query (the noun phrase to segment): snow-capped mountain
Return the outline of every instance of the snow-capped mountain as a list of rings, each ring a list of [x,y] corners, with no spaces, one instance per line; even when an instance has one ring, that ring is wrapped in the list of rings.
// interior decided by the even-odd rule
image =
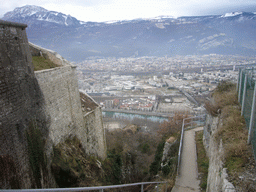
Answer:
[[[34,23],[38,21],[43,21],[51,23],[54,23],[67,26],[76,26],[80,24],[80,22],[75,18],[65,14],[53,11],[49,11],[41,7],[32,5],[28,5],[23,7],[15,8],[14,11],[9,12],[4,15],[3,20],[8,20],[10,21],[15,20],[16,22],[27,23]]]
[[[212,53],[223,54],[256,55],[256,13],[240,12],[226,13],[222,15],[216,15],[192,17],[182,17],[176,18],[169,16],[161,16],[153,18],[145,18],[121,21],[113,21],[102,23],[80,21],[73,17],[36,6],[25,6],[15,9],[14,11],[6,13],[2,19],[10,21],[19,22],[28,24],[27,32],[29,41],[43,47],[55,50],[68,59],[72,61],[76,61],[83,60],[90,56],[109,57],[150,56],[166,56],[196,54],[208,54]]]

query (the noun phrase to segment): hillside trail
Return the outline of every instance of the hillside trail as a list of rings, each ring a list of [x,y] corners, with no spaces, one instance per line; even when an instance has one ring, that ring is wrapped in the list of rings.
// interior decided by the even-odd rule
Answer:
[[[200,190],[199,183],[200,185],[200,180],[198,180],[197,157],[196,149],[195,132],[203,130],[203,127],[196,127],[198,128],[191,129],[184,132],[183,148],[181,158],[180,170],[180,174],[177,176],[174,188],[173,187],[172,192],[200,192]]]

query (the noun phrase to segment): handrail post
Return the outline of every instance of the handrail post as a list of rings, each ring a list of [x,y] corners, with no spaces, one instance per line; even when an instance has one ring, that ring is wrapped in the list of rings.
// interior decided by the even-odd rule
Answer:
[[[157,192],[158,192],[158,189],[159,183],[157,183]]]
[[[247,78],[247,74],[246,73],[245,78],[244,84],[243,95],[242,104],[241,115],[241,117],[244,113],[245,102],[246,92]]]
[[[238,102],[241,103],[241,99],[242,85],[242,80],[243,70],[240,71],[240,75],[239,82],[240,80],[239,84],[238,95]]]
[[[141,192],[143,192],[143,184],[141,184]]]
[[[236,88],[237,93],[238,92],[240,83],[240,79],[241,75],[240,77],[241,69],[239,67],[238,78]]]

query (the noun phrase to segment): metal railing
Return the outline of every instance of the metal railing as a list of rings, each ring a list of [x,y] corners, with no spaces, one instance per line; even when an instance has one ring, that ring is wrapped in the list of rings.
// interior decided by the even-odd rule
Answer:
[[[184,133],[185,130],[191,129],[199,126],[203,126],[205,123],[205,121],[206,115],[199,115],[201,116],[197,116],[188,118],[184,118],[182,123],[182,127],[181,134],[179,150],[178,155],[178,160],[177,171],[177,175],[179,175],[180,167],[181,157],[183,145]],[[186,122],[187,120],[187,124]]]
[[[4,190],[0,190],[0,192],[61,192],[70,191],[68,192],[75,191],[96,191],[103,192],[105,188],[106,189],[112,189],[123,188],[128,187],[141,185],[141,192],[145,191],[144,190],[144,185],[156,185],[156,191],[158,192],[159,184],[166,184],[165,190],[167,191],[167,182],[165,181],[159,181],[157,182],[146,182],[136,183],[117,185],[104,186],[86,187],[68,188],[60,188],[42,189],[16,189]]]

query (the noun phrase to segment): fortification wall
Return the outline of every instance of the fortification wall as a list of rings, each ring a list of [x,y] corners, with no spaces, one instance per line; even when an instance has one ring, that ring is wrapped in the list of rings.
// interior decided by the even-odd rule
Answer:
[[[0,141],[1,145],[0,150],[0,184],[1,188],[28,188],[35,187],[35,181],[29,162],[28,147],[26,131],[35,122],[38,129],[42,130],[43,138],[48,138],[48,128],[49,120],[43,109],[44,101],[42,93],[35,78],[32,61],[25,29],[27,25],[0,21],[0,92]],[[42,179],[42,187],[50,187],[54,185],[51,179],[47,180]],[[47,177],[52,178],[49,174]]]
[[[105,134],[103,130],[101,110],[100,108],[93,109],[91,113],[84,116],[82,111],[77,79],[75,71],[75,67],[62,61],[59,67],[34,73],[31,55],[25,30],[26,25],[2,21],[0,20],[0,119],[0,188],[44,188],[55,187],[56,185],[50,169],[51,157],[53,145],[57,144],[70,135],[76,135],[81,141],[83,146],[89,154],[93,154],[103,158],[106,156]],[[41,160],[32,159],[36,166],[37,170],[30,165],[31,159],[31,149],[38,151],[33,143],[37,141],[33,138],[33,134],[29,136],[31,129],[39,130],[44,144],[43,149],[46,153],[48,162],[45,167],[37,162]],[[32,52],[50,56],[53,62],[60,62],[60,57],[50,51],[48,55],[45,49],[38,49],[34,46]],[[27,138],[31,139],[30,143]]]
[[[84,128],[84,124],[81,106],[80,97],[78,89],[78,85],[75,72],[75,68],[69,65],[46,70],[38,71],[35,72],[35,75],[44,98],[45,102],[44,108],[47,114],[50,119],[49,132],[49,136],[54,145],[55,145],[64,140],[67,136],[72,135],[76,135],[76,130]],[[86,145],[86,137],[81,141],[85,147]]]
[[[107,152],[106,144],[105,131],[103,127],[102,112],[100,107],[98,106],[92,111],[85,114],[83,118],[84,118],[86,135],[87,135],[87,142],[86,153],[92,155],[96,155],[101,158],[104,159],[106,158],[106,150]],[[79,134],[77,135],[81,135],[83,134]]]
[[[99,107],[84,115],[82,108],[79,90],[78,89],[78,82],[76,74],[76,67],[69,64],[65,66],[35,72],[35,75],[44,98],[45,102],[44,108],[50,120],[49,131],[50,142],[47,143],[47,152],[49,156],[52,151],[52,145],[56,145],[64,140],[71,135],[76,135],[81,142],[87,154],[95,155],[103,159],[106,159],[106,146],[105,135],[103,126],[102,113]],[[86,93],[85,96],[90,97]],[[87,98],[93,102],[91,98]]]

